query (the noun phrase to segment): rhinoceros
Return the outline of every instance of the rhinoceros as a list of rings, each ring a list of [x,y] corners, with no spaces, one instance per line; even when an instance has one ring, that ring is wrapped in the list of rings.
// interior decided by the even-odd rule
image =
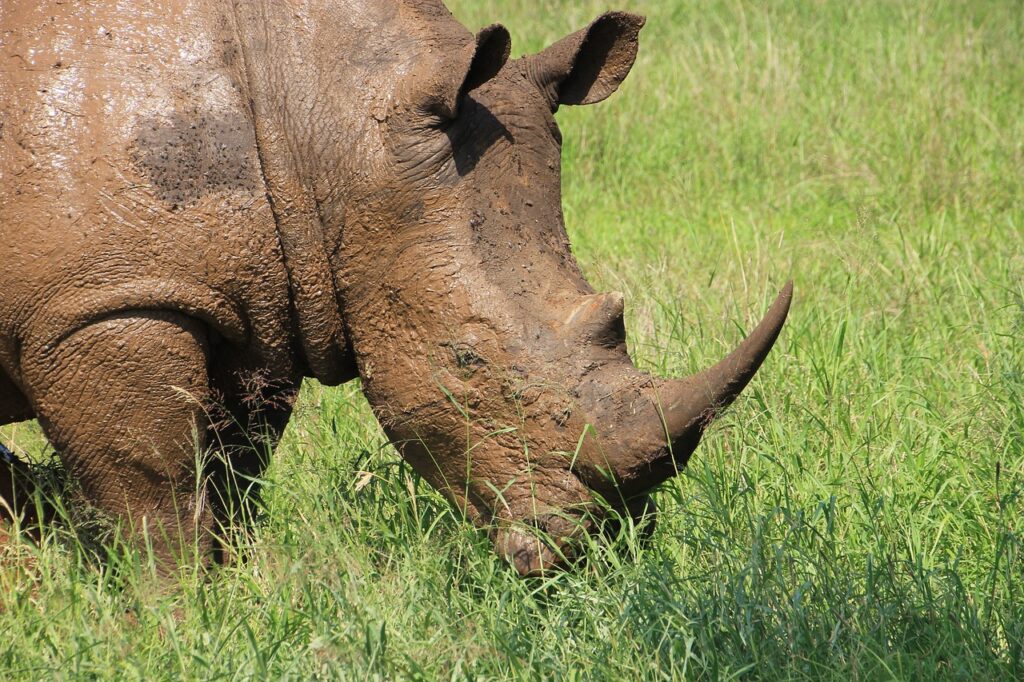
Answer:
[[[411,467],[489,534],[496,551],[524,576],[564,564],[605,508],[639,514],[647,492],[684,467],[710,421],[739,395],[773,346],[789,310],[793,286],[788,283],[756,329],[723,361],[684,380],[664,380],[636,370],[627,352],[621,293],[595,293],[572,256],[561,209],[559,108],[600,102],[615,92],[634,64],[644,17],[611,11],[538,53],[510,60],[510,35],[500,24],[469,33],[438,0],[93,0],[5,0],[0,7],[0,418],[0,424],[36,417],[87,502],[151,539],[157,556],[173,568],[184,546],[216,558],[216,528],[255,477],[292,412],[297,387],[307,376],[331,387],[357,378],[385,433]],[[15,463],[0,467],[0,492],[16,498]],[[252,447],[251,433],[260,428],[270,447]]]

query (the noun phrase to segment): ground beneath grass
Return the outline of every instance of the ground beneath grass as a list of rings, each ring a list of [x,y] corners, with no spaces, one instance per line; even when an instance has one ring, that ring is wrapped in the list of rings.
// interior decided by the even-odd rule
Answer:
[[[596,287],[625,292],[631,353],[642,368],[682,376],[718,359],[750,329],[785,279],[795,278],[798,297],[780,343],[742,400],[712,429],[688,470],[657,493],[663,516],[649,546],[628,528],[611,543],[594,542],[575,571],[525,582],[492,556],[489,544],[407,469],[385,442],[357,388],[305,387],[298,414],[266,478],[266,512],[242,550],[248,559],[207,577],[184,576],[180,594],[155,593],[143,561],[114,547],[97,563],[70,526],[54,530],[39,547],[18,545],[22,562],[0,569],[0,679],[517,678],[1024,679],[1024,43],[1021,4],[998,0],[815,2],[636,0],[619,5],[650,16],[635,72],[617,97],[599,106],[563,110],[566,212],[578,259]],[[588,0],[461,0],[448,4],[470,27],[502,20],[513,32],[518,56],[586,24],[607,6]],[[2,441],[39,461],[48,455],[30,423],[0,429]]]

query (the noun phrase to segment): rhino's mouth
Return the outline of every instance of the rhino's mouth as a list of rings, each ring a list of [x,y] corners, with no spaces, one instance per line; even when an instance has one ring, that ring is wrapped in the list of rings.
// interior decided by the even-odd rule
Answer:
[[[652,498],[645,494],[626,500],[620,500],[613,507],[615,511],[606,515],[600,506],[593,504],[569,510],[554,511],[534,516],[527,520],[499,526],[494,533],[493,542],[496,552],[525,577],[539,577],[552,570],[565,567],[577,561],[586,537],[598,531],[608,540],[614,540],[621,531],[624,523],[631,523],[640,539],[645,541],[651,537],[656,524],[657,509]]]
[[[507,561],[524,577],[537,577],[552,569],[570,564],[577,558],[580,541],[594,528],[594,516],[577,509],[575,514],[566,511],[541,514],[528,520],[505,525],[497,529],[493,541],[497,553]]]

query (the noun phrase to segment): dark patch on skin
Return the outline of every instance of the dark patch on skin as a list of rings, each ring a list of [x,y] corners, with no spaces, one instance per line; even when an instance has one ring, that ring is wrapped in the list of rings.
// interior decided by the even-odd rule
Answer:
[[[138,129],[131,157],[148,179],[157,197],[175,211],[194,205],[205,196],[220,192],[253,192],[259,190],[259,175],[255,159],[255,144],[252,130],[244,117],[211,116],[198,111],[187,114],[176,113],[169,118],[155,118],[144,121]]]
[[[236,67],[239,59],[240,53],[237,44],[233,41],[225,41],[221,54],[221,58],[224,65],[230,68]]]
[[[501,139],[505,139],[509,144],[515,143],[511,132],[487,107],[471,97],[466,97],[462,105],[460,121],[446,131],[454,151],[454,159],[459,176],[463,177],[471,173],[488,150]]]
[[[471,345],[463,343],[442,343],[441,345],[449,349],[455,362],[457,367],[462,371],[466,378],[471,377],[479,369],[488,365],[487,360],[479,354]]]

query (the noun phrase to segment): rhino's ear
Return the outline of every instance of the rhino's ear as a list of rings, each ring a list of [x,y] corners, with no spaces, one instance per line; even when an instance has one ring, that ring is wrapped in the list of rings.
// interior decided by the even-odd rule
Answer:
[[[627,76],[635,61],[639,45],[639,33],[646,21],[643,16],[622,12],[610,12],[600,16],[587,27],[566,37],[537,54],[526,58],[529,75],[548,97],[554,110],[560,105],[592,104],[602,101],[615,92]]]
[[[459,105],[464,95],[495,77],[507,62],[511,49],[511,38],[506,28],[499,24],[494,24],[483,29],[477,34],[475,42],[467,46],[459,55],[455,62],[448,65],[436,74],[439,80],[426,104],[428,110],[446,119],[457,118]]]
[[[481,30],[477,35],[475,47],[469,68],[459,93],[459,97],[494,78],[507,62],[511,51],[511,38],[507,29],[500,24],[493,24]]]

